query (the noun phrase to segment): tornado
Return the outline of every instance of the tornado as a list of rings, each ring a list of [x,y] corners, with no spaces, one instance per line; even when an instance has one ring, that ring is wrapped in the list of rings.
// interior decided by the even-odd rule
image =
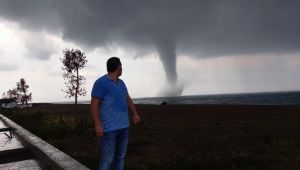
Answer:
[[[158,96],[168,97],[179,96],[182,94],[183,90],[183,85],[178,82],[176,66],[177,61],[176,50],[176,43],[177,42],[172,39],[156,39],[155,43],[158,54],[163,66],[167,82],[164,87],[158,94]]]

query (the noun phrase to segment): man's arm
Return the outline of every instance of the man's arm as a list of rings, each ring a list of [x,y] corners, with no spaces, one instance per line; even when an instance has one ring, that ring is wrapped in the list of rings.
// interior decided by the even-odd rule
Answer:
[[[92,97],[90,106],[91,112],[95,127],[96,135],[96,136],[100,137],[103,136],[103,127],[101,122],[100,119],[99,115],[100,111],[98,106],[101,102],[100,99],[96,98],[97,97]]]
[[[127,99],[128,106],[130,110],[133,115],[133,120],[134,124],[135,124],[139,123],[141,118],[140,117],[132,100],[130,96],[128,94]]]

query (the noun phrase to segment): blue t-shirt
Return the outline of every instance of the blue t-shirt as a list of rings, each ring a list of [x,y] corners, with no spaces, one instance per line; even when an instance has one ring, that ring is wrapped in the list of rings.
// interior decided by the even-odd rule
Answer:
[[[117,83],[113,80],[109,78],[107,74],[106,74],[101,77],[95,81],[92,91],[91,96],[93,97],[97,97],[101,102],[99,106],[100,112],[100,114],[99,114],[103,128],[104,132],[107,132],[115,130],[129,127],[128,109],[127,100],[128,92],[125,83],[120,79],[117,80]]]

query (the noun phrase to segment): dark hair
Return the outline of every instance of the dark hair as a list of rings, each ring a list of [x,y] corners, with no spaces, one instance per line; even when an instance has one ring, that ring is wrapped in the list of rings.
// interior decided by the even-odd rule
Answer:
[[[107,71],[110,72],[114,72],[118,67],[119,66],[121,65],[121,62],[119,58],[117,57],[112,57],[108,59],[107,62]]]

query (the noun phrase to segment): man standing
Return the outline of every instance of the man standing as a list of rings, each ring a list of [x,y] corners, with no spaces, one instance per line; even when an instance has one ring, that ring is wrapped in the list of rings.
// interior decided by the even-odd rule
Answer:
[[[107,69],[108,73],[102,76],[98,79],[94,83],[91,95],[92,96],[91,103],[91,111],[95,127],[96,134],[99,139],[100,158],[99,167],[100,170],[120,170],[124,169],[124,160],[125,158],[128,140],[128,130],[129,126],[128,107],[133,115],[133,123],[136,124],[140,121],[140,117],[131,98],[128,93],[125,83],[119,78],[122,74],[122,66],[119,58],[115,57],[112,57],[107,60]]]

